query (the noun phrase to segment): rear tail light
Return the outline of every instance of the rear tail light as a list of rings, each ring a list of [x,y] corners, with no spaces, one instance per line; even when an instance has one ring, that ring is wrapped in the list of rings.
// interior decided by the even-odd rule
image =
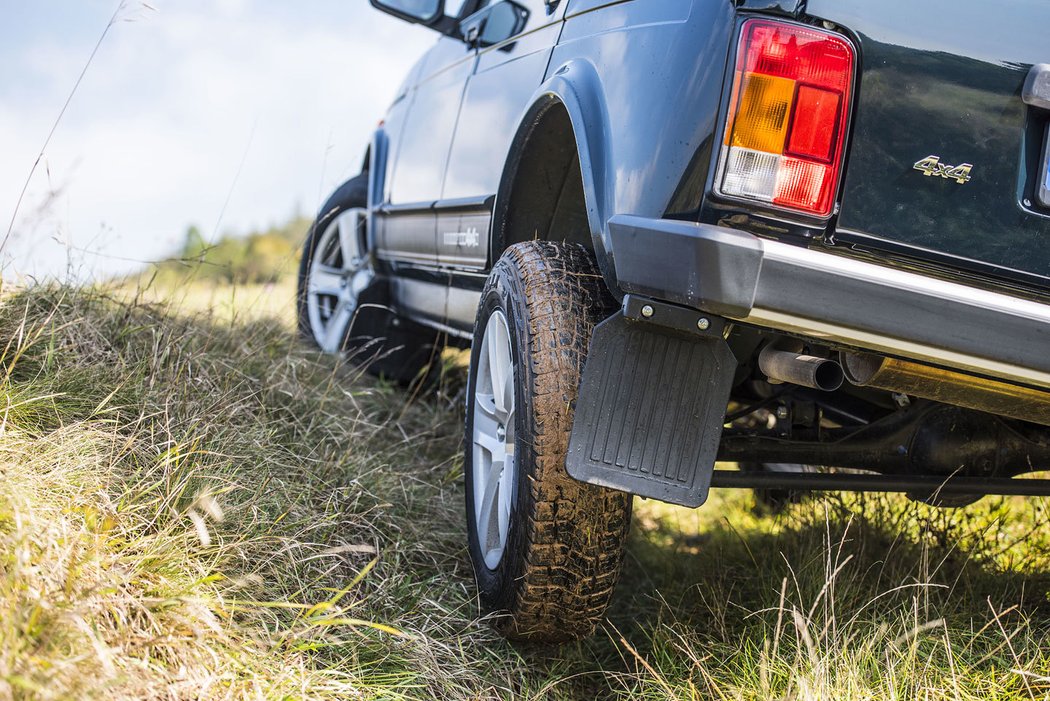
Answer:
[[[807,27],[766,20],[749,20],[744,23],[739,46],[730,109],[716,182],[721,194],[822,217],[831,215],[841,166],[854,71],[854,49],[843,37]]]

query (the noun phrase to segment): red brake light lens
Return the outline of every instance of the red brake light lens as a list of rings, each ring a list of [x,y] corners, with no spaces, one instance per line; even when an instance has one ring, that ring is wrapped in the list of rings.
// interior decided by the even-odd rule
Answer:
[[[745,21],[741,34],[730,109],[718,172],[718,186],[721,194],[823,217],[831,215],[841,164],[853,81],[855,57],[853,47],[841,36],[799,25],[759,19]]]

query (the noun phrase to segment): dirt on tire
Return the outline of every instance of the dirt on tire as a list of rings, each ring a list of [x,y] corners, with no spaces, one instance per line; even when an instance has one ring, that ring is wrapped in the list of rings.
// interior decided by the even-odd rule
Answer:
[[[578,639],[591,634],[604,616],[620,572],[631,513],[631,497],[624,493],[578,482],[566,473],[565,462],[581,375],[594,325],[608,316],[614,304],[607,291],[592,254],[580,245],[534,241],[511,246],[496,265],[483,293],[478,322],[486,312],[485,300],[495,294],[510,306],[519,345],[516,381],[523,413],[518,434],[519,488],[507,551],[492,579],[479,572],[483,607],[505,614],[495,620],[496,627],[509,638],[552,642]]]

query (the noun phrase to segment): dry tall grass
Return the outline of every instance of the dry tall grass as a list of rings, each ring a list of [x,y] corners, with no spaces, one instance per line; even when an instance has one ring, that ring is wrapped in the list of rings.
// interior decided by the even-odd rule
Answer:
[[[461,378],[454,373],[435,397],[410,397],[303,347],[292,335],[286,287],[276,287],[269,303],[258,298],[263,289],[192,288],[180,308],[96,289],[37,288],[7,295],[0,306],[0,428],[0,698],[377,698],[992,699],[1050,697],[1050,531],[1043,502],[987,499],[960,512],[939,511],[894,498],[832,498],[808,501],[779,516],[755,513],[747,493],[722,494],[696,512],[640,501],[624,579],[605,630],[589,641],[557,649],[509,646],[475,618],[474,591],[464,545],[460,480]]]

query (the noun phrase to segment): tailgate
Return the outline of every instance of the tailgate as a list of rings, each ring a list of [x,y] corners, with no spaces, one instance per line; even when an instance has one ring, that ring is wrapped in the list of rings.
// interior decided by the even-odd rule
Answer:
[[[1047,157],[1046,131],[1048,112],[1028,106],[1021,100],[1021,90],[1032,64],[1050,61],[1050,3],[1043,0],[1000,0],[994,3],[975,0],[809,0],[806,13],[844,26],[858,35],[861,73],[835,242],[1050,287],[1050,208],[1039,204],[1039,182]]]

